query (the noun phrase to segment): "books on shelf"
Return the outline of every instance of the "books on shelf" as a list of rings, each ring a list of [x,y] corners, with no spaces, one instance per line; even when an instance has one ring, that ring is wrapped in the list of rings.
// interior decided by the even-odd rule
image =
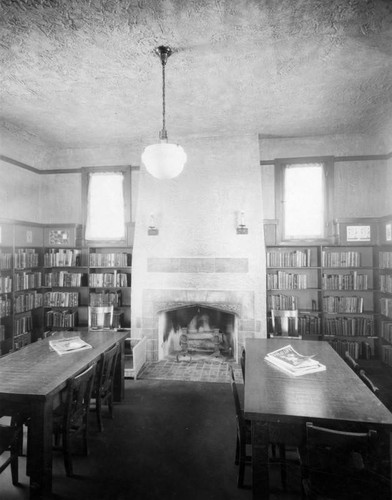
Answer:
[[[265,356],[265,360],[270,363],[279,368],[285,372],[294,376],[299,376],[326,370],[326,366],[322,364],[313,357],[315,356],[308,356],[302,355],[295,350],[291,345],[288,345],[269,353]]]
[[[68,353],[77,352],[87,349],[91,349],[93,347],[87,343],[78,336],[73,336],[75,337],[70,337],[66,338],[50,340],[49,345],[50,350],[57,352],[61,356]]]

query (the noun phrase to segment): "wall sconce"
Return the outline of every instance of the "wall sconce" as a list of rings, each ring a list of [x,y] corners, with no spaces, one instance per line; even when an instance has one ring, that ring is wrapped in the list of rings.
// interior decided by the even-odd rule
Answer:
[[[239,215],[239,223],[237,226],[237,234],[248,234],[248,228],[246,227],[245,220],[245,215],[243,211],[241,211]]]
[[[159,231],[155,224],[155,220],[153,212],[151,215],[150,213],[150,222],[148,228],[148,235],[158,235],[159,233]]]

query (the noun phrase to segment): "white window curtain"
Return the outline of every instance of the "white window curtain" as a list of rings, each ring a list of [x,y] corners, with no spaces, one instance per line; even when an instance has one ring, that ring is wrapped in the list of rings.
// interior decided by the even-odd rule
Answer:
[[[285,211],[284,216],[284,233],[285,239],[300,239],[319,238],[323,237],[324,231],[324,208],[325,204],[324,189],[324,173],[323,164],[313,163],[315,164],[298,164],[286,165],[285,169],[284,188],[284,207]]]
[[[89,174],[88,191],[87,209],[86,232],[85,236],[86,240],[119,240],[125,238],[125,217],[124,192],[123,188],[124,180],[124,176],[122,172],[97,172]]]

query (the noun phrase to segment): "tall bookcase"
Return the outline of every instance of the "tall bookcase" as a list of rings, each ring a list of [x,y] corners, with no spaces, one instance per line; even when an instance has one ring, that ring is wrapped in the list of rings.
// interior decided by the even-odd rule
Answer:
[[[392,215],[381,219],[379,235],[380,239],[380,244],[375,250],[375,258],[377,269],[377,284],[376,303],[378,315],[378,328],[380,340],[380,358],[387,365],[392,366]]]
[[[132,253],[130,247],[120,247],[97,246],[88,248],[88,259],[89,271],[88,275],[89,297],[89,305],[94,306],[114,305],[114,316],[113,320],[115,328],[130,328],[131,320],[131,282],[132,260]]]
[[[274,309],[298,310],[299,318],[298,325],[299,333],[304,338],[329,340],[339,352],[349,350],[354,357],[370,357],[374,355],[376,330],[375,326],[373,246],[365,246],[318,245],[314,246],[267,246],[267,311]],[[268,332],[273,331],[268,320]]]
[[[0,354],[5,354],[11,351],[16,350],[35,340],[41,336],[43,324],[42,317],[43,313],[42,278],[42,262],[43,228],[39,225],[30,224],[0,223],[1,281],[0,290]]]
[[[114,327],[130,328],[132,249],[131,242],[122,246],[114,244],[90,247],[85,244],[82,238],[82,226],[74,224],[45,225],[20,223],[9,221],[0,221],[0,355],[4,355],[44,336],[48,331],[82,329],[88,329],[88,305],[114,304]]]
[[[57,225],[44,228],[44,285],[45,289],[44,298],[44,305],[45,317],[44,324],[46,330],[67,329],[73,329],[80,327],[87,326],[88,291],[87,284],[88,264],[86,250],[82,248],[81,243],[82,229],[80,225]]]

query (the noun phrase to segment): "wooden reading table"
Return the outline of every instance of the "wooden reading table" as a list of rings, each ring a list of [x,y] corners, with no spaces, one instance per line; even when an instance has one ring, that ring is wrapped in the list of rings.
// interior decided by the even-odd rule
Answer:
[[[254,499],[269,499],[268,442],[268,422],[282,423],[282,429],[287,428],[288,445],[300,445],[305,435],[305,422],[311,422],[328,427],[347,424],[352,429],[353,427],[381,430],[392,433],[392,414],[366,386],[354,372],[326,341],[309,341],[284,338],[248,339],[246,343],[246,375],[244,407],[245,418],[251,420],[252,428],[252,487]],[[289,344],[301,354],[312,355],[327,367],[325,371],[295,377],[287,374],[264,360],[265,354]]]
[[[124,339],[129,336],[129,331],[101,331],[73,332],[60,332],[53,337],[33,343],[0,359],[0,415],[3,408],[10,408],[14,411],[20,411],[30,418],[29,427],[29,454],[28,458],[30,479],[30,498],[49,498],[52,490],[52,415],[54,403],[61,390],[65,388],[68,379],[98,360],[101,354],[119,341],[122,350],[116,367],[114,400],[119,401],[123,398],[124,390]],[[74,336],[78,335],[93,347],[92,348],[59,356],[56,352],[49,350],[49,339]]]

